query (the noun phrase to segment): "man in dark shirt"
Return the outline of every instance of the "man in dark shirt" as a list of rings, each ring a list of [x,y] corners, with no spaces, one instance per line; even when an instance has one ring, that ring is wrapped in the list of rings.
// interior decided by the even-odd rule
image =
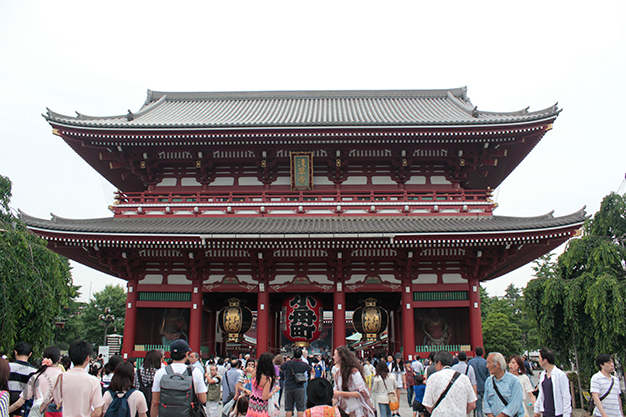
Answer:
[[[294,404],[297,412],[297,417],[303,417],[305,409],[305,382],[298,382],[294,374],[304,374],[308,377],[312,369],[310,365],[306,363],[302,360],[302,351],[299,347],[294,350],[294,358],[290,361],[286,362],[281,365],[281,370],[283,370],[285,375],[285,388],[284,392],[285,400],[285,417],[292,417],[294,406]]]
[[[483,401],[485,381],[490,374],[487,368],[487,361],[483,358],[484,352],[483,348],[478,345],[475,349],[476,356],[466,363],[474,369],[476,380],[476,393],[477,397],[476,406],[476,417],[483,417],[483,406],[482,401]]]

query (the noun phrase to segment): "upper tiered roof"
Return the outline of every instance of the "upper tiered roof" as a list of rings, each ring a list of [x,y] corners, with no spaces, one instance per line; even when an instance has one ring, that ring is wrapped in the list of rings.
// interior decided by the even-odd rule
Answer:
[[[246,128],[395,126],[463,126],[513,124],[534,122],[556,117],[560,111],[556,105],[530,113],[527,108],[513,112],[488,112],[478,110],[467,96],[466,87],[452,89],[432,90],[325,91],[225,92],[157,92],[149,90],[147,100],[139,111],[117,116],[99,117],[88,116],[78,113],[76,117],[63,115],[49,110],[44,116],[50,123],[87,128],[114,129],[144,129],[197,128],[201,129]]]

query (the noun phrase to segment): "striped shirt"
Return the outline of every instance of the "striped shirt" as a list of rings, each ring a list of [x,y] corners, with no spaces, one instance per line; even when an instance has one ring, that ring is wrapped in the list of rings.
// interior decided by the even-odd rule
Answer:
[[[1,391],[0,398],[0,417],[8,417],[9,415],[8,413],[10,396],[8,391]]]
[[[622,415],[620,407],[619,397],[621,392],[618,378],[614,376],[607,378],[600,371],[592,376],[590,386],[591,384],[590,391],[593,393],[598,393],[599,397],[602,397],[608,391],[611,384],[611,378],[615,381],[611,390],[611,391],[602,402],[602,405],[606,414],[610,417],[621,417]],[[594,416],[602,416],[597,406],[594,411]]]

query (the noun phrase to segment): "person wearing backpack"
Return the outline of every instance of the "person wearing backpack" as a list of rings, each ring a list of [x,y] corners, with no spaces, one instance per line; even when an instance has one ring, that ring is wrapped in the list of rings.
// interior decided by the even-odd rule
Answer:
[[[146,400],[142,392],[133,388],[134,376],[134,368],[131,362],[123,362],[118,364],[115,370],[108,389],[103,396],[104,403],[103,408],[104,417],[146,417],[148,409]]]
[[[152,402],[152,391],[154,376],[157,371],[162,367],[163,354],[158,350],[151,350],[146,353],[146,356],[140,368],[135,370],[134,381],[134,386],[140,390],[143,393],[147,403],[150,406]],[[150,416],[149,409],[148,411],[148,417]]]
[[[204,381],[204,376],[201,370],[192,366],[188,366],[184,363],[189,360],[191,350],[187,342],[181,338],[171,343],[170,348],[172,364],[158,370],[154,377],[152,392],[152,401],[150,413],[151,417],[188,417],[196,407],[204,407],[207,399],[207,387]]]

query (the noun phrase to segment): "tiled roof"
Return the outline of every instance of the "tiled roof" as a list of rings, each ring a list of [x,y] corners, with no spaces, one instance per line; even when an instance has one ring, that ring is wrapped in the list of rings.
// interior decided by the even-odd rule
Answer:
[[[366,91],[303,91],[271,92],[158,92],[148,91],[148,98],[139,111],[118,116],[94,117],[77,113],[76,117],[62,115],[49,110],[44,116],[49,122],[73,126],[128,129],[181,128],[233,128],[312,127],[389,126],[427,126],[504,124],[530,122],[554,117],[561,111],[555,106],[529,113],[527,108],[514,112],[491,112],[479,111],[469,99],[464,88],[443,90],[388,90]]]
[[[260,217],[250,218],[152,217],[106,218],[75,220],[53,216],[51,220],[39,219],[20,212],[21,219],[31,228],[63,232],[101,233],[108,234],[142,234],[213,235],[213,237],[241,237],[257,235],[270,235],[274,238],[278,235],[299,234],[308,234],[310,238],[320,237],[357,235],[410,234],[422,234],[499,232],[550,229],[582,223],[585,219],[585,213],[582,209],[569,215],[555,218],[551,213],[535,217],[478,216],[434,217],[394,217],[378,218],[351,217],[313,218],[284,218]]]

